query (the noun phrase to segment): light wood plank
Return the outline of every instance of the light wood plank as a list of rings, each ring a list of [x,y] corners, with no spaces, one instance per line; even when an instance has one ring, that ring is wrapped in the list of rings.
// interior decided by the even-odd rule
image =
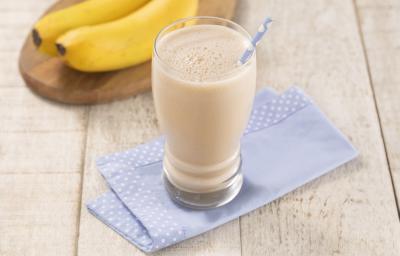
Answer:
[[[119,150],[127,149],[159,135],[151,94],[147,93],[127,100],[106,105],[95,106],[91,109],[88,133],[87,152],[84,176],[83,193],[80,232],[78,248],[78,255],[87,255],[91,254],[100,255],[145,255],[136,248],[88,213],[85,203],[99,195],[105,190],[104,182],[94,165],[95,157],[100,155]],[[240,255],[240,247],[239,224],[237,220],[201,236],[182,243],[162,251],[158,255]]]
[[[329,117],[351,140],[361,153],[358,159],[274,202],[246,216],[241,219],[242,247],[243,256],[270,255],[397,255],[400,250],[400,228],[387,164],[365,62],[360,38],[358,32],[354,7],[352,1],[281,1],[263,1],[241,1],[241,10],[246,13],[239,21],[254,31],[254,24],[269,13],[276,21],[266,39],[259,47],[258,53],[259,65],[258,74],[259,84],[268,84],[282,90],[292,83],[299,83]]]
[[[7,87],[24,86],[23,80],[21,78],[18,71],[18,60],[19,52],[26,37],[26,36],[30,31],[33,24],[47,7],[55,1],[53,0],[47,0],[35,1],[31,0],[27,1],[15,0],[10,1],[0,1],[0,34],[2,35],[0,38],[0,87]]]
[[[68,132],[81,132],[85,130],[86,123],[85,116],[88,108],[59,104],[46,100],[34,94],[26,88],[20,87],[9,87],[7,88],[0,88],[0,109],[2,117],[0,121],[0,132],[31,132],[29,131],[44,132],[49,131],[53,132],[57,131]],[[13,73],[14,77],[17,74]]]
[[[25,37],[34,21],[53,0],[14,0],[0,2],[0,66],[0,251],[0,255],[4,256],[25,255],[61,255],[70,256],[75,255],[78,217],[80,210],[80,185],[86,126],[86,107],[75,108],[59,105],[41,99],[34,95],[24,86],[17,67],[19,51]]]
[[[44,100],[33,94],[27,88],[21,87],[0,88],[1,97],[0,102],[0,173],[43,172],[80,172],[82,168],[82,155],[84,151],[83,145],[85,140],[87,111],[85,107],[71,107],[54,103]],[[14,73],[15,76],[19,75]]]
[[[400,146],[399,142],[400,134],[400,85],[400,77],[399,73],[400,67],[400,2],[392,0],[375,1],[367,0],[357,0],[356,3],[358,11],[363,39],[371,77],[371,82],[374,89],[376,99],[389,162],[395,188],[397,193],[398,207],[400,204]]]
[[[0,63],[4,64],[1,64],[0,75],[1,80],[0,81],[0,88],[21,87],[25,87],[24,82],[22,78],[19,74],[18,67],[18,59],[19,53],[16,51],[8,52],[10,51],[0,51]],[[14,60],[11,63],[10,60]]]
[[[61,256],[74,256],[77,219],[76,214],[78,209],[80,196],[79,195],[80,174],[13,174],[11,175],[0,175],[0,255],[5,256],[27,255],[34,256],[52,256],[56,255]]]
[[[0,132],[0,173],[24,173],[29,172],[36,173],[59,172],[70,172],[77,173],[81,170],[84,139],[84,132],[58,132],[46,131],[44,132]]]

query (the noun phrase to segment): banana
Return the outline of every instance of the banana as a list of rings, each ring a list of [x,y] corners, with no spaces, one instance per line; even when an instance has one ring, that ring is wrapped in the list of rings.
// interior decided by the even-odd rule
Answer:
[[[69,30],[83,26],[103,23],[118,19],[131,13],[150,0],[89,0],[78,4],[47,14],[36,23],[33,28],[32,33],[34,44],[38,47],[39,51],[54,56],[58,55],[55,45],[55,41],[57,37]]]
[[[82,27],[70,31],[58,38],[56,42],[58,51],[67,65],[78,70],[89,72],[107,71],[119,69],[145,62],[151,58],[153,43],[159,31],[165,26],[178,19],[195,15],[198,7],[198,0],[153,0],[133,13],[121,19],[99,25]]]

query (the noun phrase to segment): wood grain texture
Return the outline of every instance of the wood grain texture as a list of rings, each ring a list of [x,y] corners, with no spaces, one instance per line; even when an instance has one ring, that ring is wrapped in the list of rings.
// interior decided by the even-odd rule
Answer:
[[[59,58],[50,58],[38,52],[35,48],[33,44],[31,35],[29,35],[21,51],[19,63],[21,74],[28,86],[34,91],[40,95],[53,100],[65,103],[78,104],[91,104],[104,102],[131,96],[150,89],[151,85],[150,78],[151,66],[149,61],[142,64],[120,70],[110,72],[86,73],[77,71],[67,67]],[[198,15],[217,16],[228,18],[232,17],[235,7],[236,0],[225,0],[221,1],[201,0],[199,8]],[[78,2],[77,0],[61,0],[51,7],[47,12],[60,9]]]
[[[79,204],[79,194],[80,174],[16,174],[8,175],[0,174],[0,256],[7,256],[27,255],[32,256],[72,256],[75,249],[75,242],[77,221],[76,216]]]
[[[43,132],[80,132],[84,131],[86,122],[85,115],[87,111],[87,107],[79,107],[60,104],[55,104],[52,102],[44,100],[23,87],[14,87],[1,88],[0,106],[2,115],[0,121],[0,132]]]
[[[112,254],[119,255],[145,255],[94,217],[88,213],[85,204],[90,200],[100,195],[105,189],[104,181],[94,164],[95,157],[108,153],[133,147],[138,144],[143,143],[159,135],[157,123],[151,93],[146,93],[126,100],[110,104],[91,107],[85,165],[82,206],[78,247],[78,255],[108,255]],[[237,219],[215,230],[162,251],[155,255],[230,255],[235,256],[240,254],[240,245],[239,224]]]
[[[400,146],[399,140],[400,136],[400,75],[400,6],[400,1],[390,0],[379,1],[363,0],[354,1],[356,2],[364,44],[369,67],[371,82],[375,93],[375,97],[378,109],[389,162],[395,189],[397,193],[398,207],[400,204]]]
[[[73,107],[57,104],[52,104],[34,95],[26,87],[12,87],[0,88],[0,173],[24,173],[28,172],[33,173],[71,172],[79,173],[82,168],[82,155],[84,151],[83,145],[85,140],[86,132],[86,108],[82,108]]]
[[[16,0],[12,1],[2,1],[0,7],[1,11],[0,26],[0,31],[6,31],[6,36],[0,37],[0,144],[0,173],[15,173],[30,172],[34,173],[71,172],[80,172],[83,150],[82,146],[86,133],[86,108],[70,107],[58,104],[52,104],[34,95],[15,78],[19,77],[17,69],[17,58],[20,46],[26,33],[30,30],[30,26],[43,10],[52,1],[41,1],[37,3]]]
[[[268,84],[281,90],[294,83],[298,83],[315,101],[339,129],[345,133],[360,152],[358,159],[274,202],[241,218],[242,255],[375,255],[398,255],[400,248],[400,226],[379,126],[356,20],[354,7],[352,1],[242,1],[238,7],[246,18],[237,20],[250,29],[268,13],[277,21],[272,26],[266,40],[258,47],[258,85]],[[266,14],[257,10],[266,10]]]
[[[18,55],[25,36],[29,32],[31,24],[53,0],[30,1],[20,0],[0,1],[0,71],[0,256],[28,255],[37,256],[48,255],[73,256],[76,250],[76,244],[78,217],[80,202],[80,182],[81,178],[83,146],[85,140],[87,111],[85,107],[78,108],[52,103],[32,94],[24,85],[18,71]]]
[[[48,5],[54,1],[52,0],[30,1],[17,0],[7,1],[0,1],[0,35],[1,33],[0,42],[0,88],[8,87],[25,86],[23,80],[19,74],[18,69],[18,60],[19,52],[27,35],[30,31],[32,24]]]

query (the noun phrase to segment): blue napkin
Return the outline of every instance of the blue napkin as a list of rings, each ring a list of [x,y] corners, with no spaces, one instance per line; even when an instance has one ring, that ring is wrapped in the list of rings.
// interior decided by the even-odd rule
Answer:
[[[349,142],[326,118],[300,89],[294,87],[279,95],[268,89],[261,90],[256,97],[248,126],[241,140],[244,182],[241,192],[231,203],[219,208],[208,210],[191,210],[175,204],[168,196],[163,186],[161,176],[164,138],[159,138],[126,151],[105,156],[98,159],[97,165],[111,190],[86,205],[89,211],[108,226],[145,252],[152,252],[205,232],[251,211],[268,203],[356,157],[357,152]]]

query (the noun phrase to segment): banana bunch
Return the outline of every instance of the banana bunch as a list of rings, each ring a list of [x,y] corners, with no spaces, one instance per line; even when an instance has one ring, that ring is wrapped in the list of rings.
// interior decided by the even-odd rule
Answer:
[[[80,71],[93,72],[116,70],[144,62],[151,59],[153,43],[159,31],[165,26],[178,19],[195,15],[198,7],[198,0],[89,0],[46,15],[36,23],[32,32],[34,43],[38,50],[53,56],[58,55],[64,60],[67,65]]]

